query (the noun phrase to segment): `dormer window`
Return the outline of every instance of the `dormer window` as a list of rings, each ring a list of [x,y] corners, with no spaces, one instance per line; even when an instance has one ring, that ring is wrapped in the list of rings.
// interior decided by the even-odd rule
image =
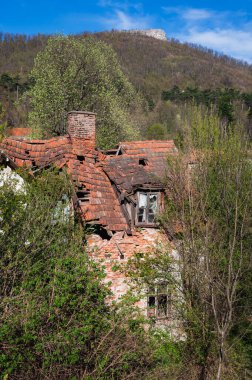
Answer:
[[[159,199],[159,197],[160,193],[156,192],[149,191],[147,192],[142,191],[137,193],[137,203],[136,224],[139,225],[155,225],[155,218],[158,211]]]

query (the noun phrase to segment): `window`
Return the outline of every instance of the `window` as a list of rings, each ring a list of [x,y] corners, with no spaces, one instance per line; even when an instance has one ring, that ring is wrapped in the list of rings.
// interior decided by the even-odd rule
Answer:
[[[137,207],[136,224],[144,224],[151,225],[155,224],[155,217],[157,213],[158,209],[159,193],[149,192],[138,192],[137,195]]]
[[[152,317],[157,319],[161,319],[170,317],[171,313],[171,292],[167,284],[160,284],[150,289],[149,290],[147,300],[147,313],[148,317]]]

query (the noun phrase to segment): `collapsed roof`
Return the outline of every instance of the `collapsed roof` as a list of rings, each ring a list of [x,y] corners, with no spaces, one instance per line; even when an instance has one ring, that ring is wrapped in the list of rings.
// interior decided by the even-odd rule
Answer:
[[[46,140],[31,140],[14,137],[5,138],[0,144],[0,162],[8,162],[15,167],[24,167],[33,172],[39,169],[47,168],[53,165],[58,168],[66,168],[74,184],[78,207],[82,218],[87,223],[97,224],[111,231],[120,231],[127,230],[129,226],[121,205],[123,197],[133,194],[138,188],[151,189],[164,187],[159,179],[164,175],[167,161],[167,156],[176,154],[177,150],[172,140],[162,141],[143,141],[121,142],[116,150],[104,152],[95,149],[95,114],[88,112],[81,112],[73,111],[68,114],[68,135],[53,138]]]

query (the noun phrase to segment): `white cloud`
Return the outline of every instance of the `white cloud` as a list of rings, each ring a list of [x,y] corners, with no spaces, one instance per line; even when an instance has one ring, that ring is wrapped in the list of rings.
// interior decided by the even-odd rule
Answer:
[[[210,18],[214,15],[212,13],[205,9],[196,9],[191,8],[187,9],[182,12],[182,16],[185,20],[194,21],[205,20]]]
[[[165,7],[161,8],[168,14],[171,15],[171,14],[175,15],[179,18],[181,18],[187,21],[196,21],[205,20],[210,18],[214,16],[215,13],[206,9],[196,8],[175,7]]]
[[[198,44],[212,49],[239,59],[245,60],[252,63],[252,46],[251,42],[252,38],[252,25],[249,21],[251,15],[241,11],[234,12],[228,11],[216,12],[218,11],[202,8],[178,7],[167,7],[162,9],[168,16],[167,22],[171,25],[175,28],[173,33],[171,26],[170,28],[172,36],[184,42],[188,42]]]
[[[134,2],[126,0],[122,1],[114,0],[99,0],[98,5],[104,8],[107,8],[106,16],[100,17],[99,16],[99,20],[105,27],[115,29],[123,30],[136,29],[140,29],[149,28],[151,24],[151,17],[142,13],[142,2]]]
[[[252,63],[252,46],[251,42],[252,38],[252,31],[246,30],[241,30],[232,28],[226,29],[221,29],[217,29],[207,30],[191,29],[185,34],[178,36],[181,40],[197,44],[208,47],[239,59],[246,60]]]
[[[127,13],[120,10],[115,10],[113,16],[107,18],[103,18],[103,23],[108,27],[114,29],[124,30],[135,29],[142,29],[149,28],[151,24],[151,18],[147,16],[135,15],[134,16],[127,14]]]

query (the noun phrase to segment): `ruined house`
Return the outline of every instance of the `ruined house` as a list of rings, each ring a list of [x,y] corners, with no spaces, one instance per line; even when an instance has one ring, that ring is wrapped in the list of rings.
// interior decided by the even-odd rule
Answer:
[[[88,252],[95,260],[102,260],[107,272],[107,280],[111,282],[111,286],[115,299],[119,298],[127,290],[127,283],[122,273],[113,271],[114,262],[126,262],[134,253],[153,250],[156,244],[165,243],[167,239],[158,228],[155,218],[164,205],[164,186],[160,180],[165,173],[167,156],[176,154],[177,150],[172,140],[162,141],[141,141],[121,142],[116,149],[101,151],[95,147],[95,114],[90,112],[81,112],[73,111],[68,114],[68,134],[46,140],[31,140],[16,136],[5,138],[0,144],[0,163],[10,170],[19,167],[25,167],[32,172],[55,165],[59,169],[65,168],[72,179],[76,192],[74,201],[75,208],[85,223],[92,226],[91,233],[88,238]],[[141,301],[141,306],[151,315],[162,318],[168,317],[169,311],[169,295],[165,290],[154,287],[153,292]]]

